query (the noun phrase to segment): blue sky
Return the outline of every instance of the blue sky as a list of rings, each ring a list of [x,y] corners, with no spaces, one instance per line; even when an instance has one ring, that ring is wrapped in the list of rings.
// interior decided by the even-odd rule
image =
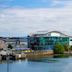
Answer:
[[[64,5],[66,1],[64,0],[65,1],[62,0],[57,4],[54,6],[51,5],[55,2],[52,0],[0,0],[0,4],[3,5],[5,5],[9,7],[13,7],[18,6],[26,8],[42,8],[53,7],[57,6],[55,7],[60,7],[64,6]]]
[[[48,31],[56,30],[61,31],[70,35],[72,35],[71,28],[72,30],[72,0],[0,0],[0,36],[24,36],[30,33],[33,33],[34,32],[43,30]]]

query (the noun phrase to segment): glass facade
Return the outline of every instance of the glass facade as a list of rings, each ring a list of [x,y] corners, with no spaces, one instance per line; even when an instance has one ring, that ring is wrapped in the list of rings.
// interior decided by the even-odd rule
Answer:
[[[34,37],[28,36],[28,47],[33,49],[34,50],[52,50],[53,49],[55,44],[57,43],[64,44],[62,45],[67,44],[69,45],[69,37]]]

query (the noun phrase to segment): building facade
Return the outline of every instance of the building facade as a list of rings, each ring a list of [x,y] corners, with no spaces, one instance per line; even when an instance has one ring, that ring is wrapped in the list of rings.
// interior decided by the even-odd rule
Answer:
[[[69,45],[69,37],[66,35],[60,32],[56,31],[52,31],[50,32],[39,32],[34,34],[30,36],[28,36],[28,47],[33,49],[34,50],[53,50],[54,47],[56,43],[61,43],[59,44],[66,45],[64,44]]]
[[[69,43],[70,46],[72,46],[72,35],[69,39],[70,42]]]
[[[6,38],[6,45],[8,46],[10,43],[13,47],[14,48],[26,48],[27,47],[27,43],[25,39],[21,37],[14,37],[10,38]]]
[[[1,37],[0,40],[0,48],[7,48],[9,44],[14,48],[26,48],[27,47],[27,43],[26,38],[22,37]]]
[[[0,39],[0,50],[4,48],[6,48],[6,42],[4,40]]]

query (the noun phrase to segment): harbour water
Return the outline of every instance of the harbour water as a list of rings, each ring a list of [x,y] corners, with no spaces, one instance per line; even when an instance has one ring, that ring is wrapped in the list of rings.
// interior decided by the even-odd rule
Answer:
[[[15,61],[12,61],[4,63],[0,63],[0,72],[72,72],[72,57],[62,58],[46,58],[48,57],[44,58],[32,59],[27,60],[29,59]]]

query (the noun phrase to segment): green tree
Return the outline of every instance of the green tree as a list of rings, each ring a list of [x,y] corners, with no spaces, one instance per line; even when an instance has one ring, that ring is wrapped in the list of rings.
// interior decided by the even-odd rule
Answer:
[[[10,44],[8,44],[8,48],[11,49],[14,47]]]
[[[64,47],[65,51],[69,51],[69,45],[68,44],[64,44]]]
[[[54,47],[54,53],[57,54],[63,54],[65,50],[63,45],[59,43],[56,43]]]
[[[71,52],[72,50],[72,46],[71,45],[69,49],[70,49]]]

